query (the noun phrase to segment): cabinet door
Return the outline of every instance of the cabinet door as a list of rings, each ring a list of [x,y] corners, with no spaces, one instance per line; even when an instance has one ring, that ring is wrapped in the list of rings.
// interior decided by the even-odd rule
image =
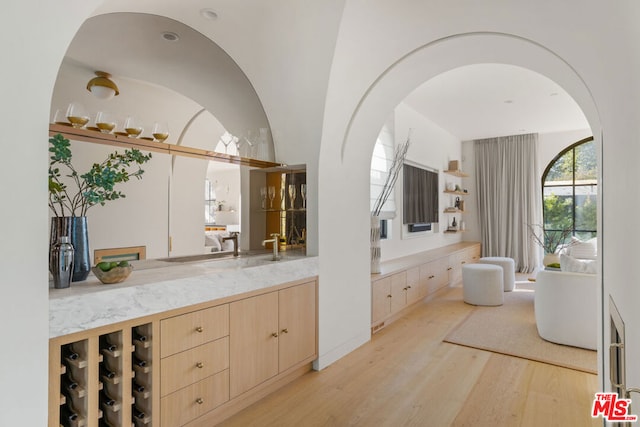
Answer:
[[[278,291],[242,300],[230,304],[230,392],[231,398],[235,397],[266,380],[278,374]]]
[[[298,363],[316,354],[316,295],[315,282],[308,283],[279,291],[279,371],[283,372]]]
[[[406,306],[407,302],[407,286],[406,273],[404,270],[403,272],[395,274],[391,276],[391,312],[392,314],[396,313],[401,310]]]
[[[461,263],[461,258],[459,253],[453,253],[448,258],[449,262],[448,269],[449,274],[448,277],[450,285],[454,285],[458,283],[462,280]]]
[[[426,287],[423,286],[423,282],[420,281],[420,267],[414,267],[407,270],[406,274],[407,292],[407,304],[411,304],[423,298],[426,294]]]
[[[387,277],[382,279],[374,281],[372,284],[372,324],[375,324],[385,319],[391,312],[391,277]]]
[[[428,293],[432,294],[449,283],[449,263],[450,265],[449,256],[444,258],[438,259],[425,264],[424,273],[427,277],[427,283]]]

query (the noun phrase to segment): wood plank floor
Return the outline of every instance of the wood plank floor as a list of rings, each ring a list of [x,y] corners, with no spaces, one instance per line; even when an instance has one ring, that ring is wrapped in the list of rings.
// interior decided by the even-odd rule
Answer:
[[[598,386],[596,375],[442,342],[447,333],[465,317],[471,308],[462,302],[461,288],[447,288],[431,301],[418,303],[408,314],[375,335],[370,342],[320,372],[311,372],[225,421],[221,426],[279,426],[435,426],[602,426],[602,418],[592,419],[590,413],[593,398]]]

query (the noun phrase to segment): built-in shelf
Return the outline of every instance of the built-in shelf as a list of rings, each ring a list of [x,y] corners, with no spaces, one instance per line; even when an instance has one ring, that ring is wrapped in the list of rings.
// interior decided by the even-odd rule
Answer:
[[[465,177],[469,177],[469,175],[465,173],[460,170],[445,170],[444,173],[458,177],[465,178]]]
[[[460,191],[445,190],[442,192],[449,194],[461,195],[465,196],[469,194],[468,192]]]
[[[49,135],[61,134],[66,138],[71,140],[101,144],[121,147],[134,148],[141,150],[165,153],[172,155],[182,156],[206,159],[215,161],[261,168],[269,168],[281,166],[280,164],[273,162],[237,156],[206,150],[165,143],[148,139],[136,138],[132,138],[124,135],[108,134],[98,131],[81,128],[74,128],[68,125],[51,123],[49,126]]]
[[[452,234],[464,232],[466,230],[452,230],[448,229],[443,232],[445,233],[452,233]]]
[[[449,214],[462,214],[466,212],[464,210],[456,209],[446,209],[445,208],[444,213]]]

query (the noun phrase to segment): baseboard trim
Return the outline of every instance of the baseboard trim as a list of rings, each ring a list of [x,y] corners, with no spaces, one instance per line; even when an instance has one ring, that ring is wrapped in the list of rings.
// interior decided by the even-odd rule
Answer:
[[[371,331],[368,329],[362,333],[357,335],[340,345],[319,356],[317,360],[313,362],[313,369],[318,371],[327,367],[335,362],[371,340]]]

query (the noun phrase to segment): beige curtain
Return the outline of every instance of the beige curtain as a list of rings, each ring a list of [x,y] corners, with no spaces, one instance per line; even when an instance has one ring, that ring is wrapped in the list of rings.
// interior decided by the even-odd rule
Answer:
[[[537,155],[537,134],[528,134],[478,140],[474,141],[477,198],[483,256],[498,256],[514,258],[517,271],[532,272],[538,264],[538,252],[534,243],[529,234],[527,224],[541,224],[541,185],[538,178]]]

